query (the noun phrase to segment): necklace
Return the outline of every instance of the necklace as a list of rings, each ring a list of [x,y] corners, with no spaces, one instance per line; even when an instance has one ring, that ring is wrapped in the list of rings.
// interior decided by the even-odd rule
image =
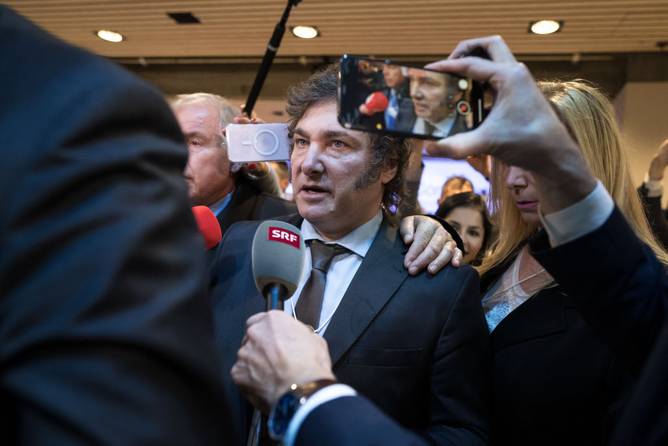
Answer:
[[[501,295],[525,282],[538,276],[547,271],[543,268],[541,268],[537,271],[519,280],[519,273],[520,265],[526,251],[522,250],[511,267],[511,285],[493,293],[487,300],[491,300]],[[539,287],[539,289],[544,289],[556,286],[556,282],[552,279],[547,282],[544,286]],[[538,290],[531,293],[522,289],[522,293],[529,295],[535,294]]]
[[[542,269],[520,280],[501,290],[494,293],[489,299],[491,299],[500,295],[531,279],[538,276],[539,275],[544,272],[545,272],[545,269]],[[543,288],[549,288],[547,287],[552,286],[552,283],[547,283],[549,284]]]
[[[325,321],[319,324],[318,328],[314,328],[309,325],[309,326],[313,331],[315,334],[319,334],[330,321],[333,317],[335,312],[336,312],[336,309],[333,310],[329,316]],[[291,305],[291,310],[293,318],[299,321],[299,319],[296,314],[294,302],[292,299],[290,303]]]

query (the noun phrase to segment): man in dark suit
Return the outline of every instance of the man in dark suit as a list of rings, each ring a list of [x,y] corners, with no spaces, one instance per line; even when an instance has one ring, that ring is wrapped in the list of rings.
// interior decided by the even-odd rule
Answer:
[[[518,63],[501,38],[494,36],[461,42],[447,61],[432,64],[431,68],[473,76],[479,80],[495,79],[496,109],[477,130],[440,141],[430,149],[430,153],[458,158],[488,153],[510,164],[532,171],[540,198],[544,232],[531,241],[532,253],[575,301],[584,318],[610,345],[639,377],[609,444],[617,446],[632,444],[659,446],[668,443],[668,408],[666,404],[668,363],[668,280],[665,268],[634,234],[606,191],[590,172],[576,144],[538,89],[526,67]],[[235,367],[237,381],[252,398],[274,406],[274,412],[286,412],[281,405],[290,401],[290,386],[320,389],[303,396],[290,412],[287,445],[329,445],[359,443],[412,445],[425,443],[393,422],[365,399],[355,395],[354,390],[331,392],[332,383],[318,384],[322,378],[331,379],[331,364],[327,361],[326,347],[301,324],[276,312],[256,314],[248,322],[247,338],[239,352],[239,360]],[[485,48],[492,61],[466,56],[475,48]],[[298,361],[289,352],[295,350],[300,352]]]
[[[224,129],[240,114],[240,110],[233,106],[225,99],[217,95],[206,93],[178,95],[172,102],[172,107],[188,144],[189,159],[184,174],[189,187],[189,193],[193,206],[202,205],[208,206],[217,217],[223,233],[233,224],[239,221],[265,219],[296,212],[295,204],[279,197],[279,190],[272,172],[264,171],[260,179],[252,180],[241,171],[241,165],[231,163],[227,155],[227,149],[224,136]]]
[[[3,105],[0,109],[0,147],[3,152],[0,181],[3,210],[0,214],[0,423],[4,444],[222,444],[236,435],[224,416],[223,391],[217,377],[210,308],[204,295],[204,247],[193,220],[181,174],[186,162],[181,133],[160,93],[109,62],[56,40],[7,8],[0,5],[0,80],[3,90]]]
[[[388,106],[383,114],[386,129],[402,132],[411,132],[416,118],[412,100],[410,96],[408,78],[403,74],[401,66],[385,64],[383,67],[383,74],[386,86],[387,86],[383,91],[388,99]]]
[[[410,133],[415,123],[416,117],[412,100],[410,96],[408,79],[404,75],[402,66],[384,64],[382,68],[384,87],[370,93],[365,98],[365,102],[358,107],[359,113],[359,125],[365,129],[383,129],[401,132]]]
[[[309,325],[328,342],[336,377],[367,396],[405,426],[422,432],[438,444],[484,444],[486,440],[489,357],[487,331],[479,302],[478,276],[470,267],[448,268],[433,277],[425,273],[411,277],[403,266],[405,248],[391,215],[386,214],[399,190],[409,147],[401,140],[344,129],[338,122],[336,101],[337,83],[336,70],[328,69],[293,88],[287,100],[293,134],[292,177],[299,214],[287,220],[301,228],[303,237],[310,245],[307,272],[293,296],[284,304],[288,313]],[[265,304],[253,281],[251,262],[251,245],[258,223],[242,223],[229,228],[217,253],[212,291],[216,324],[226,373],[235,362],[248,317],[263,310]],[[229,375],[227,389],[233,397],[231,405],[240,408],[233,418],[247,429],[248,410]],[[316,296],[313,292],[317,277],[324,275],[326,283]],[[329,260],[323,260],[322,250],[332,250]]]

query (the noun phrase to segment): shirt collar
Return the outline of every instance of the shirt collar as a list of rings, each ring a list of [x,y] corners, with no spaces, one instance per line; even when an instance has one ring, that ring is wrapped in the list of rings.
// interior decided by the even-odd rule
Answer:
[[[231,192],[226,195],[220,200],[208,206],[215,216],[218,217],[221,212],[226,208],[231,200],[232,194]]]
[[[381,209],[375,216],[367,222],[361,225],[340,239],[332,241],[325,242],[314,226],[304,218],[301,226],[301,230],[304,241],[316,239],[327,243],[336,243],[348,249],[363,258],[369,250],[377,232],[380,227],[383,218]]]

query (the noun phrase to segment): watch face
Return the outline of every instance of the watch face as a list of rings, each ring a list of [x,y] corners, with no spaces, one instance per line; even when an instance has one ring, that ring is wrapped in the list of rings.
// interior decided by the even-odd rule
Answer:
[[[274,406],[269,416],[267,425],[269,434],[272,439],[278,441],[282,440],[286,432],[291,419],[299,406],[299,398],[291,393],[287,393],[282,396]]]

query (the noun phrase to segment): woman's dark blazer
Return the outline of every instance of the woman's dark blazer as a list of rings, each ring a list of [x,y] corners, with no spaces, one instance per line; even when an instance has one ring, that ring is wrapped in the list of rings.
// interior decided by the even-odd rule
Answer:
[[[491,334],[493,356],[493,369],[492,444],[520,446],[579,445],[603,445],[614,424],[630,380],[630,376],[605,343],[582,318],[571,299],[558,286],[542,290],[517,308],[501,322]],[[511,264],[517,251],[505,263],[491,270],[482,277],[481,283],[483,294]]]

